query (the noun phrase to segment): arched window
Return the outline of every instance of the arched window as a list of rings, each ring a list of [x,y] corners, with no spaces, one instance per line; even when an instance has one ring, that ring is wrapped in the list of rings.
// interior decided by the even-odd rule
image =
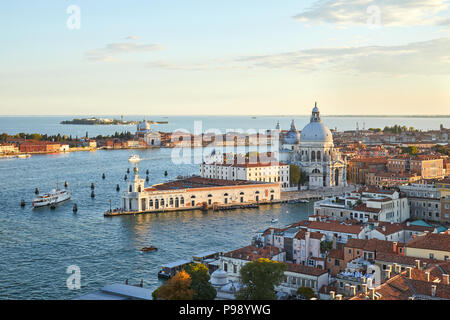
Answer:
[[[320,161],[321,161],[321,152],[319,151],[317,151],[317,160]]]
[[[311,161],[316,161],[315,156],[315,151],[312,151],[311,154]]]
[[[129,192],[132,192],[132,186],[130,184],[129,188]]]

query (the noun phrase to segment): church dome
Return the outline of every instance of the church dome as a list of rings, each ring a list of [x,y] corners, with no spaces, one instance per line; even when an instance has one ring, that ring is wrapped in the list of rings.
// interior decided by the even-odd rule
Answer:
[[[332,134],[330,130],[327,126],[322,123],[319,110],[316,104],[312,112],[311,119],[309,124],[305,126],[301,132],[300,140],[302,143],[307,142],[333,142]]]
[[[332,134],[330,130],[324,124],[315,122],[312,122],[307,125],[301,132],[301,136],[300,138],[301,142],[333,142]]]
[[[284,138],[284,143],[293,145],[298,144],[299,140],[299,135],[297,130],[296,129],[295,125],[294,120],[292,120],[291,127],[289,131],[287,133]]]

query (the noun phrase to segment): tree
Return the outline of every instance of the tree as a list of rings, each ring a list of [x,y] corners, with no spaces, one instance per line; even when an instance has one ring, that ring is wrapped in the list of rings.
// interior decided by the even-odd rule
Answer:
[[[401,148],[402,152],[402,153],[406,153],[412,155],[416,155],[418,153],[418,149],[417,146],[409,146],[407,147],[403,147]]]
[[[195,300],[212,300],[216,297],[217,293],[213,286],[209,282],[210,277],[209,274],[208,269],[205,265],[198,263],[194,263],[186,266],[184,270],[188,273],[192,280],[191,287],[194,291],[193,298]]]
[[[243,286],[236,295],[236,298],[242,300],[276,300],[275,286],[280,285],[281,282],[284,276],[284,272],[286,269],[286,265],[278,262],[263,258],[258,259],[258,260],[245,264],[241,269],[240,273]]]
[[[297,295],[299,295],[308,300],[309,300],[312,298],[317,298],[317,297],[312,289],[308,287],[299,287],[297,290]]]
[[[332,249],[333,243],[332,241],[327,241],[325,240],[320,243],[320,251],[323,253],[327,251],[330,251]]]
[[[164,284],[157,289],[152,293],[153,299],[158,300],[192,300],[194,291],[191,287],[192,280],[189,274],[183,270],[182,270]]]
[[[297,183],[300,179],[301,170],[300,169],[297,165],[291,164],[290,167],[290,180],[291,184],[297,184]]]
[[[300,175],[299,182],[299,186],[303,186],[309,179],[309,178],[308,174],[304,171],[300,170]]]

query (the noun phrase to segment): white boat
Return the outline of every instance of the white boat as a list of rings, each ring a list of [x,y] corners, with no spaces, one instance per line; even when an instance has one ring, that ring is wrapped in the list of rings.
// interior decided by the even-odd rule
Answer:
[[[32,205],[34,208],[46,206],[51,205],[55,205],[70,199],[72,197],[71,196],[70,192],[65,190],[54,189],[48,193],[42,195],[37,197],[33,200]]]
[[[29,154],[20,154],[16,156],[18,157],[16,158],[28,158],[32,156]]]
[[[278,219],[273,218],[271,221],[271,223],[275,223],[278,222]]]
[[[141,160],[138,155],[133,155],[129,157],[128,161],[132,163],[136,163],[140,161],[141,161]]]

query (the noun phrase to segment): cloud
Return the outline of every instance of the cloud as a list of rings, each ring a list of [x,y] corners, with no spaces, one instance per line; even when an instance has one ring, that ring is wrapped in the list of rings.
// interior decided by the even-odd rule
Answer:
[[[111,43],[102,48],[90,50],[85,53],[86,60],[109,62],[116,61],[116,56],[120,54],[132,53],[147,52],[162,50],[162,46],[158,44],[143,44],[136,42],[125,42],[121,43]]]
[[[450,5],[449,0],[349,0],[318,0],[310,8],[294,17],[297,21],[312,23],[328,23],[340,25],[350,25],[379,24],[382,26],[405,26],[428,25],[449,25],[449,19],[438,15],[449,9]]]
[[[139,38],[136,36],[128,36],[124,38],[127,40],[136,40]]]
[[[147,63],[147,66],[152,68],[156,68],[168,70],[172,70],[193,71],[199,71],[204,70],[211,69],[211,65],[206,63],[200,64],[199,63],[193,64],[177,64],[162,60],[157,60],[159,61],[154,61]]]
[[[296,70],[312,72],[317,71],[329,71],[352,74],[374,74],[395,75],[418,74],[424,75],[431,74],[450,74],[450,64],[448,58],[448,52],[450,52],[450,38],[438,39],[395,46],[369,46],[351,47],[317,48],[276,54],[238,57],[234,61],[250,68],[267,68]]]

